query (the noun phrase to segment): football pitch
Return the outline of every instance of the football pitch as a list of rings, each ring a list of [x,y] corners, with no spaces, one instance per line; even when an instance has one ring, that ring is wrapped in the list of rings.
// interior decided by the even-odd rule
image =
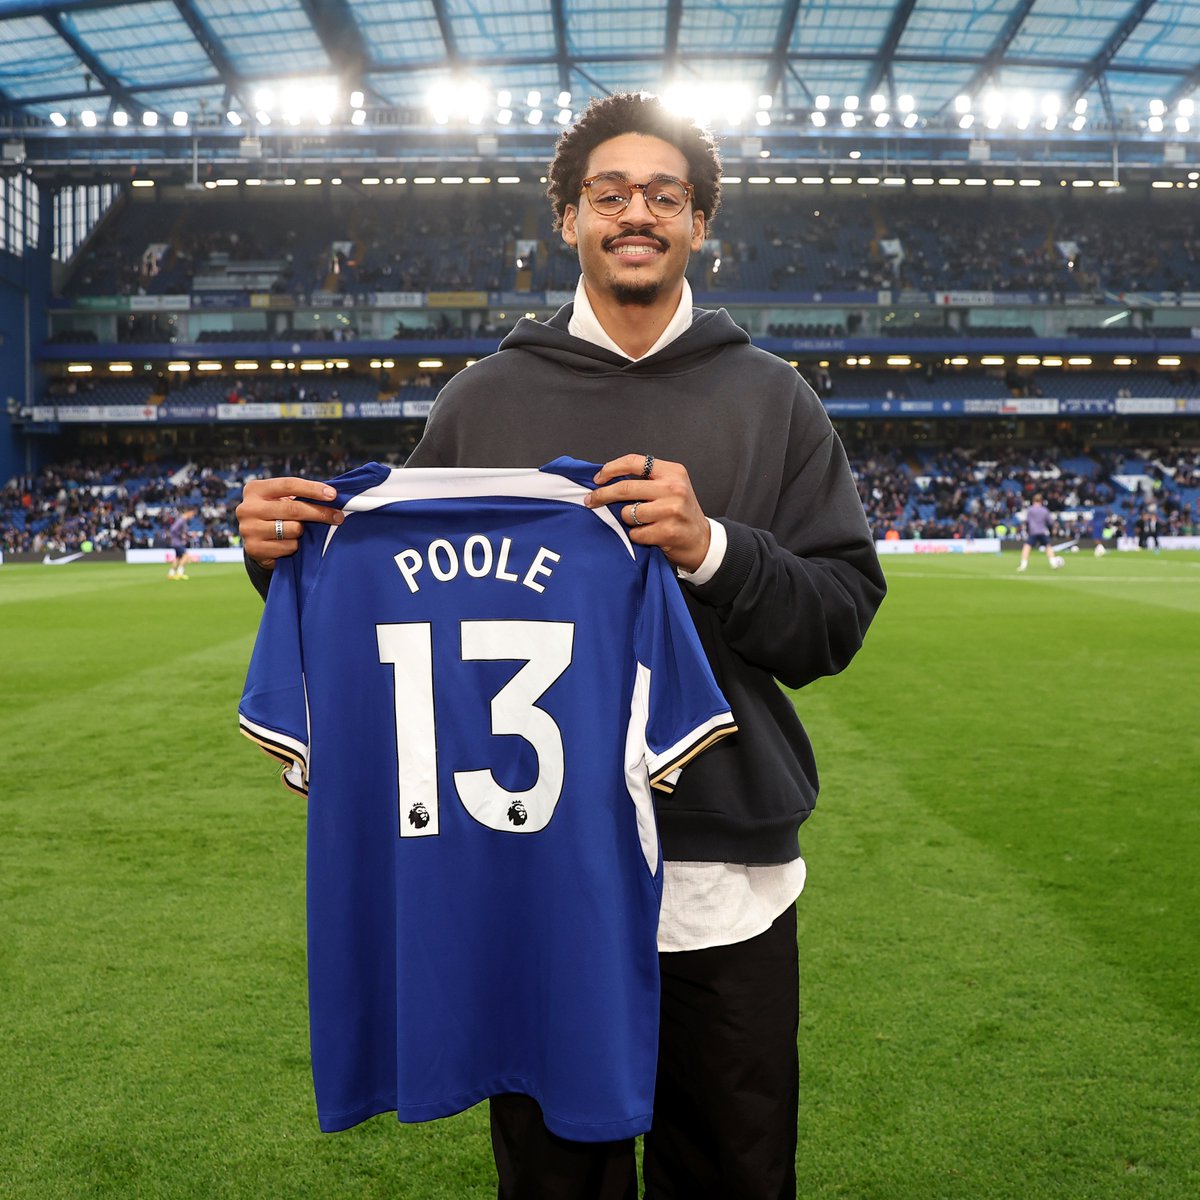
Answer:
[[[822,799],[800,838],[810,874],[799,904],[802,978],[800,1197],[854,1200],[1090,1200],[1111,1197],[1196,1199],[1200,1188],[1200,553],[1073,555],[1053,574],[1041,558],[1018,576],[1015,555],[887,558],[890,595],[851,670],[795,697],[822,769]],[[481,1200],[495,1195],[485,1109],[419,1127],[384,1116],[337,1136],[318,1133],[309,1076],[305,996],[303,802],[278,785],[275,765],[237,732],[236,707],[261,605],[239,567],[195,565],[188,581],[168,582],[161,567],[0,566],[0,1079],[0,1195],[17,1200],[100,1197]]]

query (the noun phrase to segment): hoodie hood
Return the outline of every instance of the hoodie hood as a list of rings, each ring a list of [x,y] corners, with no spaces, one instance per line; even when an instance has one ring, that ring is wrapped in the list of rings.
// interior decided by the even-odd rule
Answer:
[[[749,344],[750,336],[736,324],[724,309],[713,310],[694,308],[692,324],[684,333],[654,354],[635,362],[570,334],[568,328],[574,305],[568,302],[547,323],[522,318],[500,344],[499,351],[519,349],[557,362],[568,369],[586,373],[671,373],[686,365],[689,370],[697,364],[697,358],[717,354],[723,347],[733,344]]]

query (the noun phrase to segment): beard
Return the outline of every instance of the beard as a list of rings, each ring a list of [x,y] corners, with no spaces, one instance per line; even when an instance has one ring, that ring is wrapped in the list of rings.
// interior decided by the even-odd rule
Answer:
[[[661,283],[657,281],[648,281],[637,284],[613,283],[611,290],[612,296],[620,306],[641,306],[646,307],[652,305],[657,299],[661,290]]]

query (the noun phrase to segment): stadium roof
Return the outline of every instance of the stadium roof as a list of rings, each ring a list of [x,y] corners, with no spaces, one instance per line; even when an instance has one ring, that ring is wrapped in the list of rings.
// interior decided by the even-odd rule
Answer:
[[[815,144],[860,139],[888,145],[891,157],[933,156],[982,138],[1067,146],[1072,136],[1154,149],[1180,142],[1195,162],[1200,86],[1200,0],[667,0],[259,0],[0,0],[0,110],[7,115],[6,137],[60,139],[53,151],[35,143],[34,158],[118,155],[134,163],[151,139],[301,136],[323,141],[330,159],[365,151],[372,137],[390,137],[389,154],[456,157],[544,155],[556,132],[590,96],[626,89],[671,92],[721,134],[743,134],[747,154],[811,155]]]

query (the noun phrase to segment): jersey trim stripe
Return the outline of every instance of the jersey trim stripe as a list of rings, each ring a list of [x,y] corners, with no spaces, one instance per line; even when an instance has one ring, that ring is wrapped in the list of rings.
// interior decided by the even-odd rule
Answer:
[[[704,750],[716,742],[737,731],[738,727],[729,711],[712,717],[685,739],[655,756],[649,764],[651,786],[667,794],[674,790],[675,779],[684,766]]]
[[[276,730],[269,729],[250,720],[244,714],[239,714],[239,725],[242,733],[264,751],[284,765],[280,781],[290,790],[302,795],[308,795],[308,752],[306,747]]]

